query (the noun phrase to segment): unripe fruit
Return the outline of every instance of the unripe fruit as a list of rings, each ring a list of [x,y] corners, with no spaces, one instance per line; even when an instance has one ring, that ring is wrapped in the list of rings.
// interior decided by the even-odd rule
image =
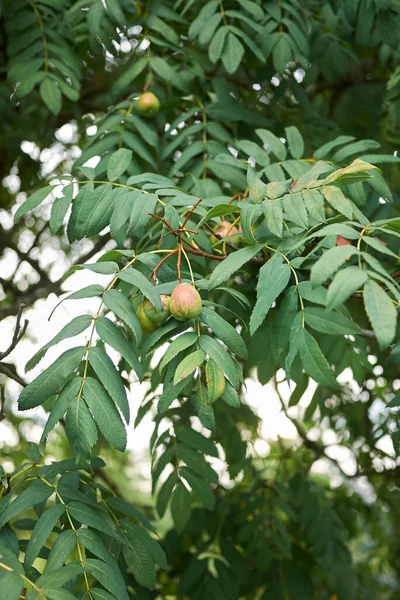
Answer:
[[[222,238],[228,238],[228,241],[234,244],[238,242],[240,238],[240,231],[228,221],[224,221],[218,225],[214,230],[216,234],[217,234]],[[210,238],[211,243],[214,245],[218,243],[224,243],[220,239],[213,235],[211,235]]]
[[[336,241],[336,245],[339,246],[351,245],[351,242],[348,240],[339,235],[338,234]]]
[[[169,304],[170,311],[173,317],[180,321],[184,321],[198,317],[202,308],[202,301],[199,293],[190,283],[180,283],[173,291],[170,300],[170,306]]]
[[[138,106],[139,112],[145,116],[151,117],[159,111],[160,107],[160,101],[154,93],[150,92],[145,92],[139,96],[138,102]]]
[[[140,304],[136,312],[138,319],[142,329],[143,333],[147,334],[151,333],[155,331],[159,328],[159,324],[153,322],[145,315],[143,304]]]
[[[144,300],[143,305],[143,311],[146,317],[153,323],[159,325],[163,324],[167,320],[170,315],[169,302],[170,304],[170,297],[166,295],[160,295],[161,305],[162,303],[162,311],[157,311],[153,304],[147,299]]]

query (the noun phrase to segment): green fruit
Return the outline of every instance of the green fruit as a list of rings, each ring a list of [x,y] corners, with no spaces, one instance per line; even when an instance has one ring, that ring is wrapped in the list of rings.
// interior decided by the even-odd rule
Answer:
[[[169,308],[170,308],[171,315],[180,321],[184,321],[198,317],[202,308],[202,301],[199,293],[190,283],[180,283],[173,291],[170,300]]]
[[[151,333],[155,331],[159,328],[159,324],[157,324],[151,321],[145,314],[143,304],[140,304],[136,312],[138,319],[142,329],[143,333],[147,334]]]
[[[138,106],[139,112],[145,116],[151,117],[159,111],[160,107],[160,101],[154,93],[150,92],[145,92],[139,96],[138,102]]]
[[[166,295],[160,295],[161,305],[162,303],[162,311],[157,311],[153,304],[147,299],[144,300],[143,305],[143,311],[146,317],[153,323],[159,325],[163,324],[167,320],[170,315],[170,311],[169,307],[170,301],[170,297]]]

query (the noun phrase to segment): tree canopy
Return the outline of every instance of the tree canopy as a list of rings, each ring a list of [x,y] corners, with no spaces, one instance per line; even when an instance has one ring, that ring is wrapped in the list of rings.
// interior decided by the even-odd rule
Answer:
[[[0,31],[2,136],[0,142],[0,219],[1,265],[16,265],[0,274],[0,320],[12,321],[14,334],[2,342],[0,355],[1,417],[19,441],[1,440],[0,493],[0,586],[6,600],[147,600],[163,598],[233,600],[392,600],[399,595],[399,435],[400,177],[400,4],[395,0],[3,0]],[[61,304],[89,298],[91,309],[73,318],[21,367],[17,346],[28,332],[37,301],[55,293]],[[273,394],[298,435],[268,441],[268,452],[260,452],[261,421],[245,390],[252,379],[263,385],[265,405]],[[152,492],[146,495],[134,477],[126,447],[127,434],[150,414],[153,421],[150,447]],[[40,414],[23,412],[40,407],[47,413],[39,444],[27,444],[23,428]],[[67,282],[80,269],[90,274],[90,284],[71,291]],[[142,403],[131,389],[136,381],[146,384]],[[56,261],[67,264],[64,274],[53,275]],[[67,340],[68,348],[60,353],[56,345]]]

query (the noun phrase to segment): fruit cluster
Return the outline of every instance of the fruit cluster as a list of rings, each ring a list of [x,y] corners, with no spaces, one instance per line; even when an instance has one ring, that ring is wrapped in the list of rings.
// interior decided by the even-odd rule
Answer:
[[[137,315],[143,332],[147,334],[155,331],[171,316],[180,321],[185,321],[199,317],[202,307],[202,301],[200,295],[193,285],[186,283],[179,283],[170,296],[166,295],[160,295],[160,298],[162,306],[162,310],[157,310],[149,300],[145,299],[139,306],[137,310]]]

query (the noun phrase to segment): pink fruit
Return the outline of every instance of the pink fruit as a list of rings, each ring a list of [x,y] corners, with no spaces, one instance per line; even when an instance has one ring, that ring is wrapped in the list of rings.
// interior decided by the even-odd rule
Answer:
[[[198,317],[202,308],[202,301],[200,295],[193,285],[186,283],[180,283],[173,291],[171,296],[169,309],[170,308],[171,315],[180,321],[184,321]]]

